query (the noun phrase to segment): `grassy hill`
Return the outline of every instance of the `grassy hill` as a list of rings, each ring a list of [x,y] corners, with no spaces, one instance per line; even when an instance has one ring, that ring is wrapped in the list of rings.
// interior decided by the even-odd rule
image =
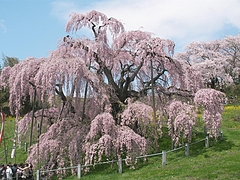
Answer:
[[[148,158],[147,162],[139,162],[134,170],[130,169],[127,166],[123,167],[123,173],[119,174],[117,171],[118,169],[116,164],[111,169],[110,165],[98,165],[91,171],[87,175],[83,175],[81,179],[84,180],[113,180],[157,180],[162,179],[166,180],[170,179],[173,180],[186,179],[190,180],[203,179],[216,179],[220,180],[233,179],[240,179],[240,106],[232,106],[225,106],[225,111],[223,115],[222,128],[224,138],[217,141],[210,139],[210,147],[206,149],[204,145],[204,142],[195,144],[190,147],[190,156],[186,158],[184,149],[167,154],[167,165],[163,167],[162,164],[162,156],[157,156]],[[77,177],[70,177],[65,180],[77,180]]]
[[[198,143],[190,146],[190,156],[186,157],[184,148],[167,154],[167,165],[163,167],[162,164],[162,159],[161,155],[147,158],[147,161],[140,160],[136,165],[134,170],[124,165],[123,166],[123,174],[118,174],[118,168],[116,163],[112,164],[98,165],[87,174],[83,175],[81,179],[86,180],[94,179],[99,180],[120,180],[124,179],[133,180],[142,180],[149,179],[147,180],[168,179],[187,179],[191,180],[200,179],[240,179],[240,106],[229,105],[225,107],[221,129],[223,131],[224,137],[216,142],[214,139],[210,139],[210,147],[205,149],[204,141]],[[15,122],[13,118],[7,118],[5,126],[5,147],[8,147],[8,156],[7,161],[19,163],[24,162],[27,156],[27,152],[25,150],[24,141],[19,149],[17,147],[16,159],[12,159],[10,158],[14,135],[15,126]],[[170,145],[169,140],[162,138],[160,144],[163,150],[170,150]],[[6,160],[4,157],[4,142],[3,140],[0,150],[0,163],[6,164]],[[202,131],[202,126],[200,126],[195,130],[199,132],[194,140],[197,141],[205,137]],[[77,180],[77,176],[70,176],[69,178],[65,178],[65,180]]]

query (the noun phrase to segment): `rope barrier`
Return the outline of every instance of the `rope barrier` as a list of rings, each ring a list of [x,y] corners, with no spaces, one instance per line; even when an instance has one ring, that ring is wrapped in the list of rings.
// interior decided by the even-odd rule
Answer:
[[[122,173],[122,161],[126,161],[128,159],[121,159],[121,158],[118,160],[114,160],[102,162],[98,162],[93,164],[87,164],[83,165],[79,164],[76,166],[69,167],[63,168],[54,169],[50,170],[40,170],[36,171],[39,173],[40,176],[40,173],[44,173],[58,171],[72,169],[77,169],[78,176],[79,180],[81,176],[81,168],[94,166],[99,165],[108,164],[117,162],[119,167],[118,169],[119,173]],[[198,141],[194,142],[190,144],[188,144],[188,143],[183,146],[177,148],[171,149],[173,150],[164,151],[157,153],[145,155],[135,157],[135,159],[138,159],[150,157],[162,155],[162,164],[163,166],[166,165],[166,154],[172,152],[182,149],[185,149],[185,151],[189,151],[189,146],[192,145],[208,140],[209,139],[205,138]],[[189,154],[189,152],[186,155],[186,152],[185,152],[186,156],[190,155]],[[208,148],[207,146],[204,147]]]

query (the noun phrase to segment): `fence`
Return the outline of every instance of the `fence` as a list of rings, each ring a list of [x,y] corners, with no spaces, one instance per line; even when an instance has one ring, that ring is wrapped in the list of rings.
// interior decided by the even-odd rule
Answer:
[[[41,174],[50,172],[59,171],[70,169],[77,169],[77,175],[78,179],[80,179],[82,175],[81,170],[82,168],[87,167],[93,166],[100,165],[104,164],[117,163],[118,167],[118,173],[122,173],[123,168],[122,166],[122,162],[127,160],[125,159],[119,158],[121,159],[109,161],[96,163],[94,164],[83,165],[79,164],[76,166],[69,167],[65,168],[61,168],[50,170],[37,170],[36,174],[37,180],[43,179],[45,178],[41,178]],[[160,156],[161,154],[162,158],[162,166],[166,166],[167,162],[167,154],[181,149],[185,149],[185,156],[190,156],[190,146],[205,141],[205,148],[209,148],[209,137],[207,134],[206,138],[200,140],[192,143],[191,144],[187,143],[183,146],[167,151],[163,150],[163,151],[158,153],[146,155],[136,157],[136,159],[147,158],[147,157]],[[223,133],[221,132],[220,138],[223,139]]]

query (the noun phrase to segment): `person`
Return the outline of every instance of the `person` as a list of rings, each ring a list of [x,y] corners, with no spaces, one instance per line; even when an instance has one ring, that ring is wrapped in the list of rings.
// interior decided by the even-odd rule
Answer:
[[[22,167],[23,164],[21,162],[18,166],[17,164],[17,168],[16,177],[19,177],[18,178],[18,180],[22,180],[22,177],[23,173],[21,169],[19,168]],[[16,178],[16,179],[17,179],[17,178]]]
[[[0,180],[2,179],[2,176],[3,164],[0,164]]]
[[[17,168],[20,169],[22,172],[22,177],[20,177],[24,180],[29,178],[29,164],[27,163],[21,167]]]
[[[33,180],[34,179],[33,176],[33,166],[30,162],[29,165],[29,180]]]
[[[6,168],[3,163],[2,165],[1,163],[0,170],[0,178],[1,180],[5,180],[6,178]]]
[[[13,180],[16,180],[17,168],[17,164],[13,164],[12,169],[13,176]]]
[[[12,180],[12,175],[13,175],[11,166],[12,165],[8,164],[6,170],[6,176],[7,180]]]

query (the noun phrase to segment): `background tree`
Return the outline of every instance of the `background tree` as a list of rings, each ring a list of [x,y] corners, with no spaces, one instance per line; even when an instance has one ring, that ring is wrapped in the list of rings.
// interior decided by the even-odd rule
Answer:
[[[240,51],[240,46],[239,41],[240,35],[236,36],[228,36],[222,39],[206,42],[194,42],[189,44],[186,48],[186,52],[177,54],[176,58],[180,60],[181,59],[187,63],[189,63],[195,69],[200,71],[205,83],[205,85],[215,89],[222,89],[227,86],[231,85],[234,82],[236,85],[239,81],[240,55],[239,49]]]
[[[13,67],[14,65],[19,63],[19,59],[15,57],[11,57],[7,56],[4,54],[2,54],[3,66],[3,67],[7,67],[8,66]]]
[[[223,55],[227,63],[227,65],[225,69],[227,73],[229,73],[233,80],[236,85],[239,84],[240,76],[240,34],[236,35],[238,36],[228,36],[221,40],[221,52]]]

